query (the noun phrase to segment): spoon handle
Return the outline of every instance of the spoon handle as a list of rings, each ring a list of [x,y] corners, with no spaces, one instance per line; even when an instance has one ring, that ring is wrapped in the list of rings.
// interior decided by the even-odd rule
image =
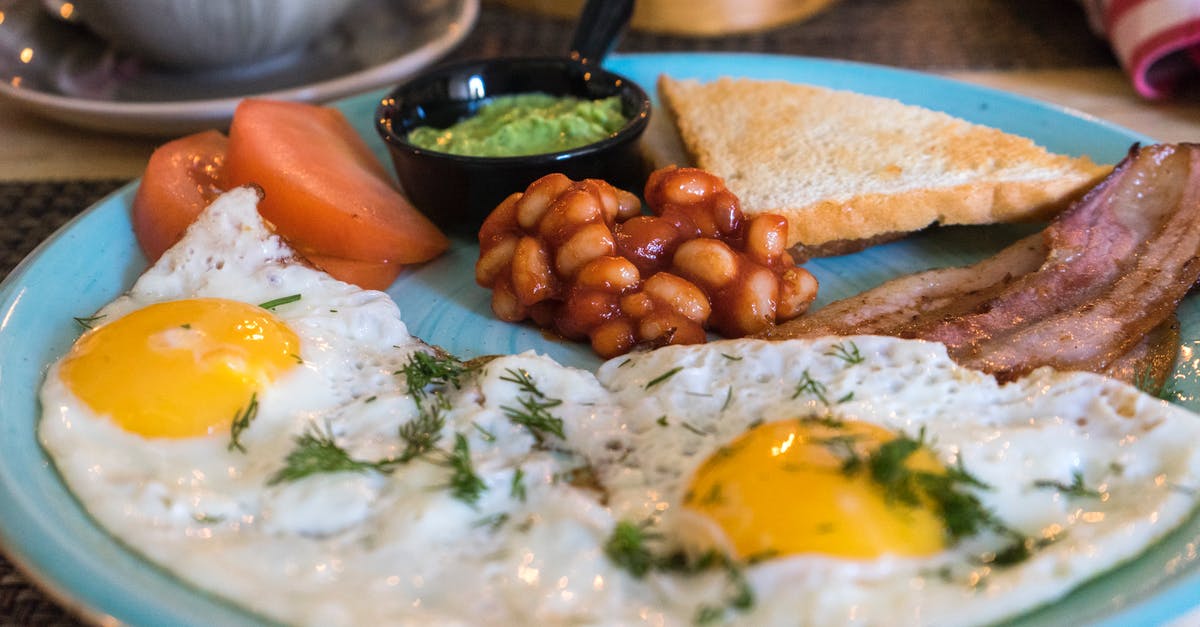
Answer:
[[[575,31],[570,52],[570,57],[585,64],[599,66],[605,57],[614,47],[632,14],[635,0],[587,0],[584,6]]]

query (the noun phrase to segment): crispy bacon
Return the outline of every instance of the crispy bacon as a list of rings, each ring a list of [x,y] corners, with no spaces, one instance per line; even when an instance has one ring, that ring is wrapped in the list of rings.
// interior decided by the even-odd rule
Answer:
[[[941,341],[958,363],[994,374],[1007,381],[1041,366],[1107,373],[1125,378],[1142,376],[1136,369],[1154,367],[1154,373],[1165,377],[1164,360],[1173,362],[1179,345],[1173,312],[1200,276],[1200,144],[1162,144],[1140,148],[1136,145],[1107,178],[1054,220],[1042,233],[1022,239],[989,259],[968,267],[933,270],[902,277],[767,331],[763,337],[778,339],[824,335],[876,334]]]

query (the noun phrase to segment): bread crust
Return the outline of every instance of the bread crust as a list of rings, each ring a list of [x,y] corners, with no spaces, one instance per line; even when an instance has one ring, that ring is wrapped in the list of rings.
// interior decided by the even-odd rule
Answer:
[[[1087,158],[1053,154],[1026,138],[891,99],[786,82],[723,78],[709,83],[663,77],[659,76],[658,87],[692,164],[721,176],[749,215],[776,213],[789,218],[789,246],[813,256],[824,250],[841,251],[854,249],[856,240],[874,241],[940,224],[985,224],[1046,219],[1083,193],[1112,170]]]

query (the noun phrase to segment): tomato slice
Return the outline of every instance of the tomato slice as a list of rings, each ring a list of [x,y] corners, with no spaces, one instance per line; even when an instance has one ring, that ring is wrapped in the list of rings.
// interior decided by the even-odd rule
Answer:
[[[385,262],[367,262],[313,254],[305,255],[313,265],[339,280],[354,284],[365,289],[384,290],[394,282],[404,268],[402,264]]]
[[[256,183],[266,192],[259,211],[303,254],[374,263],[407,264],[426,261],[445,251],[449,242],[436,226],[408,203],[364,141],[337,109],[306,104],[260,99],[246,99],[237,106],[230,130],[226,165],[229,185]]]
[[[221,133],[212,129],[171,141],[157,148],[152,154],[132,204],[131,218],[138,243],[146,257],[152,262],[181,238],[187,228],[207,205],[227,187],[223,166],[229,140]]]

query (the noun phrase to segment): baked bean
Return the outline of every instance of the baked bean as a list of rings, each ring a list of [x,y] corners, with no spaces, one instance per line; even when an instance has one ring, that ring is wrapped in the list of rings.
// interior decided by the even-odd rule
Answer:
[[[697,202],[716,188],[724,186],[717,177],[703,170],[695,168],[668,168],[658,171],[662,174],[656,178],[653,174],[647,184],[646,194],[647,200],[652,206],[685,205]]]
[[[695,283],[711,293],[724,288],[737,277],[738,265],[738,255],[722,241],[714,239],[693,239],[682,243],[675,252],[671,268],[685,278]]]
[[[527,307],[555,295],[558,281],[551,270],[548,252],[536,238],[526,235],[520,239],[516,245],[511,266],[511,277],[513,290],[520,302]]]
[[[482,286],[490,286],[494,284],[497,278],[510,267],[519,237],[513,235],[509,235],[494,242],[492,246],[485,248],[481,246],[480,256],[475,266],[477,283]]]
[[[779,301],[777,306],[776,321],[784,321],[797,317],[805,312],[816,296],[818,285],[816,278],[804,268],[789,268],[780,275],[779,288]]]
[[[676,275],[665,272],[660,272],[646,279],[643,285],[643,292],[655,300],[668,306],[673,311],[699,324],[704,324],[712,311],[707,297],[703,291],[694,284]]]
[[[612,256],[594,258],[582,267],[576,277],[576,284],[585,287],[607,291],[613,293],[622,293],[636,286],[640,281],[640,274],[632,262],[622,257]]]
[[[508,237],[517,233],[519,229],[516,218],[516,207],[518,200],[524,195],[520,193],[514,193],[505,198],[487,217],[482,224],[479,234],[479,240],[482,248],[488,247],[492,242]]]
[[[594,178],[575,183],[563,175],[551,175],[534,182],[525,192],[507,197],[485,221],[480,233],[480,255],[476,265],[476,282],[493,289],[492,308],[500,319],[510,321],[529,319],[570,339],[589,338],[595,351],[606,359],[639,347],[705,342],[707,326],[731,338],[764,330],[768,325],[803,314],[816,295],[817,281],[809,272],[796,266],[786,248],[787,222],[783,217],[762,215],[746,221],[737,199],[717,176],[695,168],[669,168],[651,174],[644,193],[653,215],[642,215],[638,197]]]
[[[603,323],[594,329],[591,335],[591,344],[596,353],[603,358],[608,359],[629,352],[637,342],[634,332],[633,322],[626,318],[618,318]]]
[[[537,226],[537,231],[546,242],[553,246],[559,245],[575,231],[584,225],[597,223],[608,231],[609,227],[604,223],[602,202],[592,187],[582,183],[578,183],[573,185],[556,198]]]
[[[566,298],[557,316],[556,327],[562,334],[570,339],[580,339],[588,336],[588,331],[621,314],[618,295],[598,290],[575,287],[569,290]]]
[[[491,305],[493,311],[499,319],[510,322],[515,322],[525,319],[528,313],[526,308],[519,302],[512,288],[510,280],[506,276],[502,276],[493,286]]]
[[[557,173],[552,173],[533,182],[517,202],[515,209],[518,224],[522,229],[531,230],[536,226],[555,199],[572,184],[571,180],[563,174]]]
[[[556,250],[555,266],[559,276],[566,279],[572,279],[580,268],[585,264],[599,257],[612,256],[615,250],[615,245],[612,234],[608,227],[602,223],[587,225],[577,229],[571,237]]]
[[[745,244],[746,251],[752,259],[758,263],[768,267],[774,266],[785,251],[787,238],[787,220],[782,216],[770,214],[762,214],[751,219],[746,229]]]
[[[764,330],[775,321],[776,305],[778,301],[779,287],[777,278],[769,269],[755,264],[747,264],[749,267],[738,282],[722,295],[726,298],[722,306],[726,308],[723,321],[726,326],[718,329],[724,336],[735,337],[753,334]]]
[[[617,194],[618,206],[616,219],[622,222],[641,214],[642,206],[641,202],[636,195],[624,190],[614,188]]]
[[[639,338],[642,342],[655,346],[703,343],[706,339],[704,330],[700,324],[673,312],[656,312],[641,319],[638,323],[637,330]]]
[[[654,310],[654,302],[645,292],[635,292],[622,297],[620,301],[620,306],[623,313],[636,319],[644,317]]]
[[[742,227],[743,217],[738,200],[734,194],[726,189],[721,189],[712,195],[709,205],[709,212],[712,216],[716,229],[720,236],[730,237],[736,235]]]
[[[643,276],[649,276],[669,266],[674,250],[681,238],[677,229],[667,222],[659,218],[650,216],[637,216],[620,224],[613,230],[618,254],[632,261]]]

